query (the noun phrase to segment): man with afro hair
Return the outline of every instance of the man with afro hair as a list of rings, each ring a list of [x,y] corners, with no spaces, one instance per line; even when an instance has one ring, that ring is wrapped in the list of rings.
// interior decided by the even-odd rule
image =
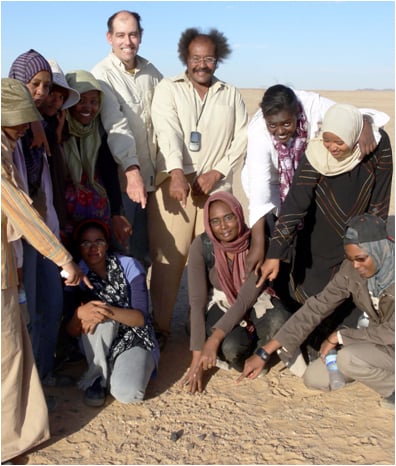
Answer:
[[[190,245],[195,236],[203,232],[203,207],[208,196],[215,191],[231,191],[233,170],[245,155],[247,143],[247,112],[241,96],[237,89],[214,75],[218,65],[230,55],[231,49],[225,36],[215,28],[204,34],[196,28],[189,28],[182,33],[178,46],[178,55],[186,70],[178,76],[164,79],[156,86],[152,106],[152,119],[160,151],[157,161],[156,191],[148,203],[149,240],[152,263],[152,273],[150,286],[154,319],[161,337],[169,334],[172,314]]]

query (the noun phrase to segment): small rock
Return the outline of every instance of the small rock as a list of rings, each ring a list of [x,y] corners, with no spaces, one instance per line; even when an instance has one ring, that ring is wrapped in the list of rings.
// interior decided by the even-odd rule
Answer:
[[[180,439],[184,432],[183,429],[182,430],[176,431],[171,433],[170,439],[171,441],[175,442]]]

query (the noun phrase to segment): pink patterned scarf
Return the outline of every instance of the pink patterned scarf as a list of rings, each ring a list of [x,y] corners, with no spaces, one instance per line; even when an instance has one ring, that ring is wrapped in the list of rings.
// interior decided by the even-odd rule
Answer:
[[[295,134],[290,145],[286,145],[271,135],[275,147],[278,153],[278,169],[280,184],[280,194],[281,204],[283,203],[289,190],[294,174],[299,162],[301,155],[305,150],[307,146],[308,130],[308,125],[307,118],[300,103],[297,118],[297,126]]]

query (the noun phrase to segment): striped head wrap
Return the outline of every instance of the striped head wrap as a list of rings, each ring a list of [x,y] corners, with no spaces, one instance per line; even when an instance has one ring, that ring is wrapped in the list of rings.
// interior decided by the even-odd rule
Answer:
[[[53,77],[51,67],[47,60],[39,53],[31,48],[29,51],[22,54],[18,56],[11,66],[9,73],[9,77],[16,79],[26,84],[30,82],[33,77],[38,73],[42,71],[46,71],[50,73],[51,81]]]

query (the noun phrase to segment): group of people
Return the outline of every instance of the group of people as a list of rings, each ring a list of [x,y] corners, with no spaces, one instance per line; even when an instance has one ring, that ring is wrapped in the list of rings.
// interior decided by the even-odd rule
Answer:
[[[218,65],[232,53],[226,37],[215,28],[206,33],[192,27],[181,34],[177,53],[186,70],[178,76],[166,79],[151,62],[138,54],[143,34],[140,15],[122,10],[109,17],[106,36],[112,52],[91,70],[75,70],[64,74],[59,64],[32,49],[16,58],[2,84],[2,358],[2,462],[10,460],[48,438],[48,415],[42,385],[64,386],[74,381],[55,369],[60,335],[76,342],[89,367],[79,382],[87,406],[103,406],[108,393],[125,404],[143,400],[150,379],[158,372],[160,354],[170,334],[172,315],[184,267],[188,266],[189,320],[191,363],[180,384],[192,393],[204,391],[203,372],[225,364],[240,372],[239,380],[264,374],[274,352],[291,367],[297,356],[304,359],[304,381],[307,386],[329,390],[323,358],[335,347],[341,371],[348,380],[358,380],[377,391],[388,405],[394,405],[394,244],[386,232],[393,166],[389,137],[382,128],[390,118],[381,112],[335,103],[314,93],[297,91],[280,84],[266,89],[259,109],[250,122],[239,90],[214,76]],[[242,183],[249,202],[249,223],[245,219],[242,206],[232,192],[234,169],[243,162]],[[359,328],[354,321],[364,312],[370,324]],[[18,304],[18,293],[26,292],[27,312]]]

